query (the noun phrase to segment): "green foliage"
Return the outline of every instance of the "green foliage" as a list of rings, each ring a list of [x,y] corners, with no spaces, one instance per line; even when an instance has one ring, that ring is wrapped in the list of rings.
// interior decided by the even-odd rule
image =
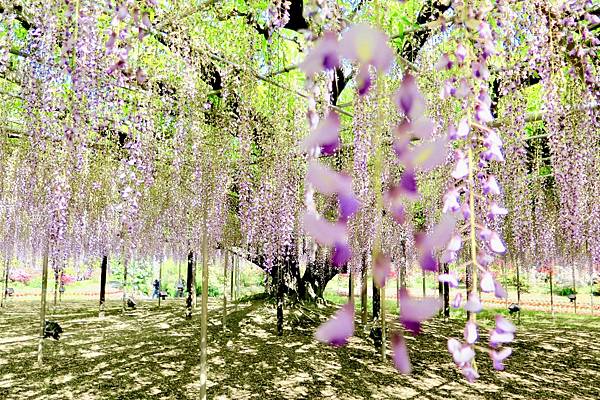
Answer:
[[[564,287],[559,289],[558,288],[555,292],[557,295],[562,296],[568,296],[572,294],[577,294],[577,291],[575,290],[571,287]]]
[[[506,285],[509,287],[517,288],[517,282],[519,283],[521,293],[529,293],[531,288],[529,282],[527,281],[522,277],[517,281],[517,280],[516,275],[512,275],[507,278]]]
[[[208,290],[208,296],[211,297],[221,297],[222,295],[222,288],[213,284],[209,283]],[[201,296],[202,292],[202,284],[197,282],[196,287],[196,294]]]

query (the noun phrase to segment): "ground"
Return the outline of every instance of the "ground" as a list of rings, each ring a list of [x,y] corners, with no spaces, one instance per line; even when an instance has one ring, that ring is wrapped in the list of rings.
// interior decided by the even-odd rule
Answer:
[[[422,335],[407,339],[413,366],[413,375],[401,376],[388,359],[384,364],[360,325],[347,347],[335,349],[316,342],[312,336],[316,326],[335,310],[335,306],[298,308],[292,311],[286,310],[286,328],[283,337],[275,336],[275,307],[270,303],[259,299],[230,306],[226,334],[222,331],[220,303],[216,299],[210,302],[209,325],[209,399],[477,399],[600,399],[600,318],[558,314],[554,320],[546,313],[524,312],[507,370],[503,372],[492,371],[488,355],[479,351],[477,356],[481,377],[474,385],[467,383],[454,366],[446,348],[446,337],[461,337],[465,317],[457,313],[449,322],[437,319],[426,324]],[[191,321],[183,319],[183,302],[171,299],[158,308],[155,302],[140,302],[138,309],[125,315],[121,314],[118,301],[109,302],[109,311],[104,319],[98,319],[96,301],[66,301],[47,319],[59,321],[65,332],[60,341],[45,340],[45,365],[40,370],[36,365],[38,303],[33,301],[15,300],[0,315],[0,399],[195,399],[199,391],[200,329],[199,309]],[[487,331],[492,327],[492,313],[480,314],[482,341],[487,340]],[[390,312],[390,320],[395,329],[394,315]]]

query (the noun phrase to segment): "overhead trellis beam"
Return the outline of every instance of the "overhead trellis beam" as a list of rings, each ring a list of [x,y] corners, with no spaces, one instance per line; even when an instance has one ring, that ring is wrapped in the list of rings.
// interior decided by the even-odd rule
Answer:
[[[211,51],[208,54],[213,60],[222,62],[227,64],[239,70],[247,73],[251,75],[260,80],[289,92],[297,96],[305,99],[309,99],[309,96],[307,94],[291,88],[289,88],[282,84],[278,82],[273,80],[268,77],[253,70],[248,67],[243,66],[229,60]],[[353,114],[350,113],[337,106],[333,105],[329,105],[329,107],[339,113],[347,116],[352,118]]]

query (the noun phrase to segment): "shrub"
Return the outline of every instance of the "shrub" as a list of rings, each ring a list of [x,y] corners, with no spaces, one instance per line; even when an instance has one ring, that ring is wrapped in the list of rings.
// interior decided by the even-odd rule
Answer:
[[[208,296],[211,297],[218,297],[222,296],[222,291],[220,287],[212,285],[209,282],[208,291]],[[196,292],[199,296],[202,292],[202,286],[200,282],[196,288]]]
[[[519,280],[520,291],[523,293],[529,293],[530,289],[530,287],[529,282],[528,282],[521,277]],[[514,275],[507,278],[506,286],[510,287],[517,288],[517,280],[516,275]]]
[[[564,287],[557,290],[556,293],[557,294],[561,296],[567,296],[573,294],[577,294],[577,291],[575,290],[571,287]]]
[[[9,280],[12,282],[18,282],[22,283],[26,285],[31,281],[32,275],[21,269],[15,269],[10,271],[9,276]]]
[[[65,274],[63,273],[61,276],[61,282],[63,285],[67,285],[71,283],[76,281],[76,277],[71,275]]]

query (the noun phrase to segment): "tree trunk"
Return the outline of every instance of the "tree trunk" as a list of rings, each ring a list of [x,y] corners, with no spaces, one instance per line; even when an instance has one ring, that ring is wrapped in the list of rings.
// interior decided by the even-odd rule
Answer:
[[[208,308],[208,294],[209,276],[208,253],[208,239],[206,213],[203,219],[204,227],[203,227],[202,250],[202,299],[201,332],[201,365],[200,382],[201,386],[200,391],[200,396],[201,400],[207,400],[207,330]]]
[[[45,332],[46,310],[47,281],[48,273],[49,243],[46,246],[43,257],[42,270],[42,279],[41,298],[40,321],[40,336],[38,344],[38,350],[37,359],[38,367],[42,367],[43,363],[43,343]]]
[[[186,292],[187,290],[186,307],[185,318],[192,318],[192,311],[193,299],[192,301],[193,292],[192,288],[193,284],[193,280],[194,274],[193,275],[194,258],[194,254],[191,249],[188,254],[187,269]]]
[[[101,266],[101,271],[100,290],[99,313],[99,317],[105,317],[105,293],[107,274],[107,255],[104,255],[102,259]]]

